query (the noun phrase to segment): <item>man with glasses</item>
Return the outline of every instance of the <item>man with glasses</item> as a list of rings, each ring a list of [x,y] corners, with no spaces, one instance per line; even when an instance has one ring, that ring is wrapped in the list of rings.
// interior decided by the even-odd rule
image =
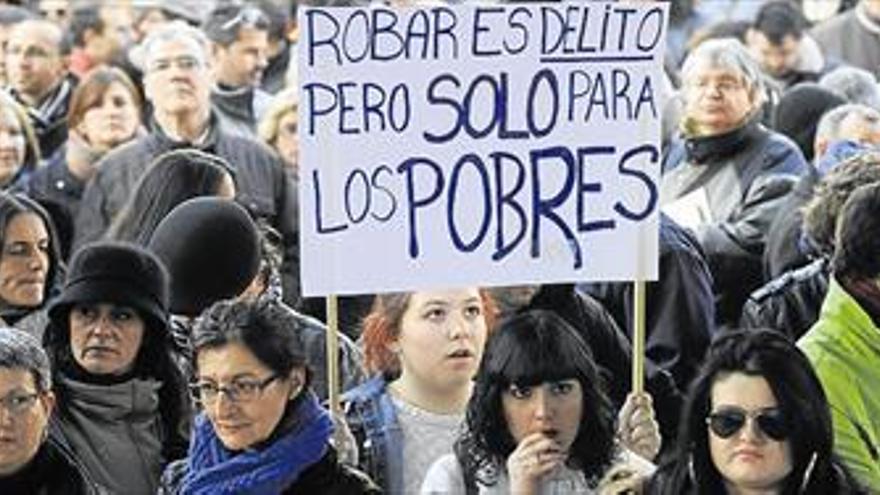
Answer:
[[[73,451],[54,434],[50,432],[49,424],[55,403],[55,397],[51,389],[51,375],[49,359],[37,340],[29,334],[9,328],[0,328],[0,493],[85,494],[92,495],[100,492]]]
[[[761,82],[763,75],[743,45],[731,39],[705,41],[691,53],[683,65],[683,111],[680,136],[670,146],[663,163],[664,173],[661,184],[661,201],[664,211],[678,223],[693,230],[703,250],[715,283],[716,299],[716,318],[722,324],[737,324],[742,305],[750,291],[762,283],[762,257],[770,223],[774,219],[779,206],[799,175],[806,171],[805,160],[795,144],[780,134],[767,130],[760,122],[764,91]]]
[[[42,20],[27,20],[13,26],[6,47],[6,65],[10,89],[13,96],[26,107],[38,138],[42,158],[50,157],[67,139],[67,112],[75,81],[68,74],[68,55],[61,29],[54,23]]]
[[[154,158],[166,151],[179,148],[195,148],[219,156],[228,162],[234,170],[238,202],[248,209],[255,218],[266,221],[282,234],[284,249],[282,272],[285,300],[295,305],[299,298],[298,221],[296,190],[291,180],[285,173],[280,159],[265,146],[253,139],[232,134],[211,108],[210,95],[212,82],[207,40],[200,30],[178,22],[152,32],[145,42],[144,87],[147,98],[154,107],[150,133],[110,152],[98,163],[96,175],[85,189],[75,226],[75,248],[100,237],[132,192],[137,182]]]
[[[230,131],[252,136],[256,136],[256,127],[270,103],[270,96],[260,88],[263,72],[267,65],[269,19],[261,10],[251,5],[221,7],[211,12],[203,26],[203,30],[212,43],[214,78],[211,100],[217,112]]]

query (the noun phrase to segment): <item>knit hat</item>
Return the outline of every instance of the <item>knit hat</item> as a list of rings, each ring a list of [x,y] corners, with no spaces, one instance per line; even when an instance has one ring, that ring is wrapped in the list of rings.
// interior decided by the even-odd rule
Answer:
[[[179,315],[196,316],[216,301],[237,296],[251,283],[257,274],[260,262],[259,235],[256,226],[245,209],[233,201],[216,197],[200,197],[185,201],[173,209],[160,223],[150,239],[149,247],[165,264],[171,276],[171,312]]]
[[[66,327],[68,314],[73,305],[84,303],[111,303],[129,306],[139,311],[141,317],[148,321],[149,328],[156,330],[168,328],[168,275],[160,260],[144,248],[132,244],[103,241],[86,245],[74,254],[62,293],[51,305],[48,311],[50,319],[61,328]]]
[[[792,139],[798,146],[807,160],[812,162],[814,150],[814,141],[819,120],[825,112],[847,102],[839,96],[815,83],[808,82],[795,85],[787,90],[782,96],[776,106],[774,114],[774,128],[779,132]]]

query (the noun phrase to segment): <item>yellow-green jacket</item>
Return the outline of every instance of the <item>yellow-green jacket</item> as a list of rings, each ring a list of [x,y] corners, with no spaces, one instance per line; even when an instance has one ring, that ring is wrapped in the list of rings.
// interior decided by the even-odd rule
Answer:
[[[873,493],[880,493],[880,403],[880,331],[854,298],[844,290],[836,280],[832,280],[821,310],[819,319],[807,333],[798,341],[798,345],[806,354],[812,363],[824,387],[831,409],[835,437],[834,448],[836,453],[857,479]]]

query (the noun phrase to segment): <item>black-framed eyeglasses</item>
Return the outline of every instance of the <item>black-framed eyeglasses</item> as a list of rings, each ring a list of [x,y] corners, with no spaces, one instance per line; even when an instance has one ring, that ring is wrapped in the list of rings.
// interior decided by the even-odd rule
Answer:
[[[12,392],[1,398],[0,399],[0,406],[13,416],[21,415],[29,409],[36,401],[39,398],[40,394],[35,392],[31,393]]]
[[[727,439],[738,433],[749,421],[753,421],[761,432],[771,439],[777,441],[785,440],[789,434],[789,428],[782,411],[777,408],[762,409],[750,411],[737,407],[724,407],[710,414],[706,419],[706,423],[711,431],[720,438]]]
[[[190,385],[190,392],[193,399],[203,405],[211,405],[217,401],[221,392],[226,394],[227,398],[233,402],[241,403],[253,401],[260,397],[267,386],[281,376],[274,374],[263,380],[235,379],[229,385],[219,385],[215,383],[206,381],[201,382]]]

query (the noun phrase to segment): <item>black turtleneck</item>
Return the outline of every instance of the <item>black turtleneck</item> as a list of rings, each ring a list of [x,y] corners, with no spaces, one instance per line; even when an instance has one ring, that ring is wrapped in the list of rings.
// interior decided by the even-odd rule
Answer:
[[[753,117],[742,126],[722,134],[707,136],[686,138],[685,147],[687,161],[694,164],[706,164],[721,161],[749,147],[752,142],[767,132],[761,125],[759,117]]]

